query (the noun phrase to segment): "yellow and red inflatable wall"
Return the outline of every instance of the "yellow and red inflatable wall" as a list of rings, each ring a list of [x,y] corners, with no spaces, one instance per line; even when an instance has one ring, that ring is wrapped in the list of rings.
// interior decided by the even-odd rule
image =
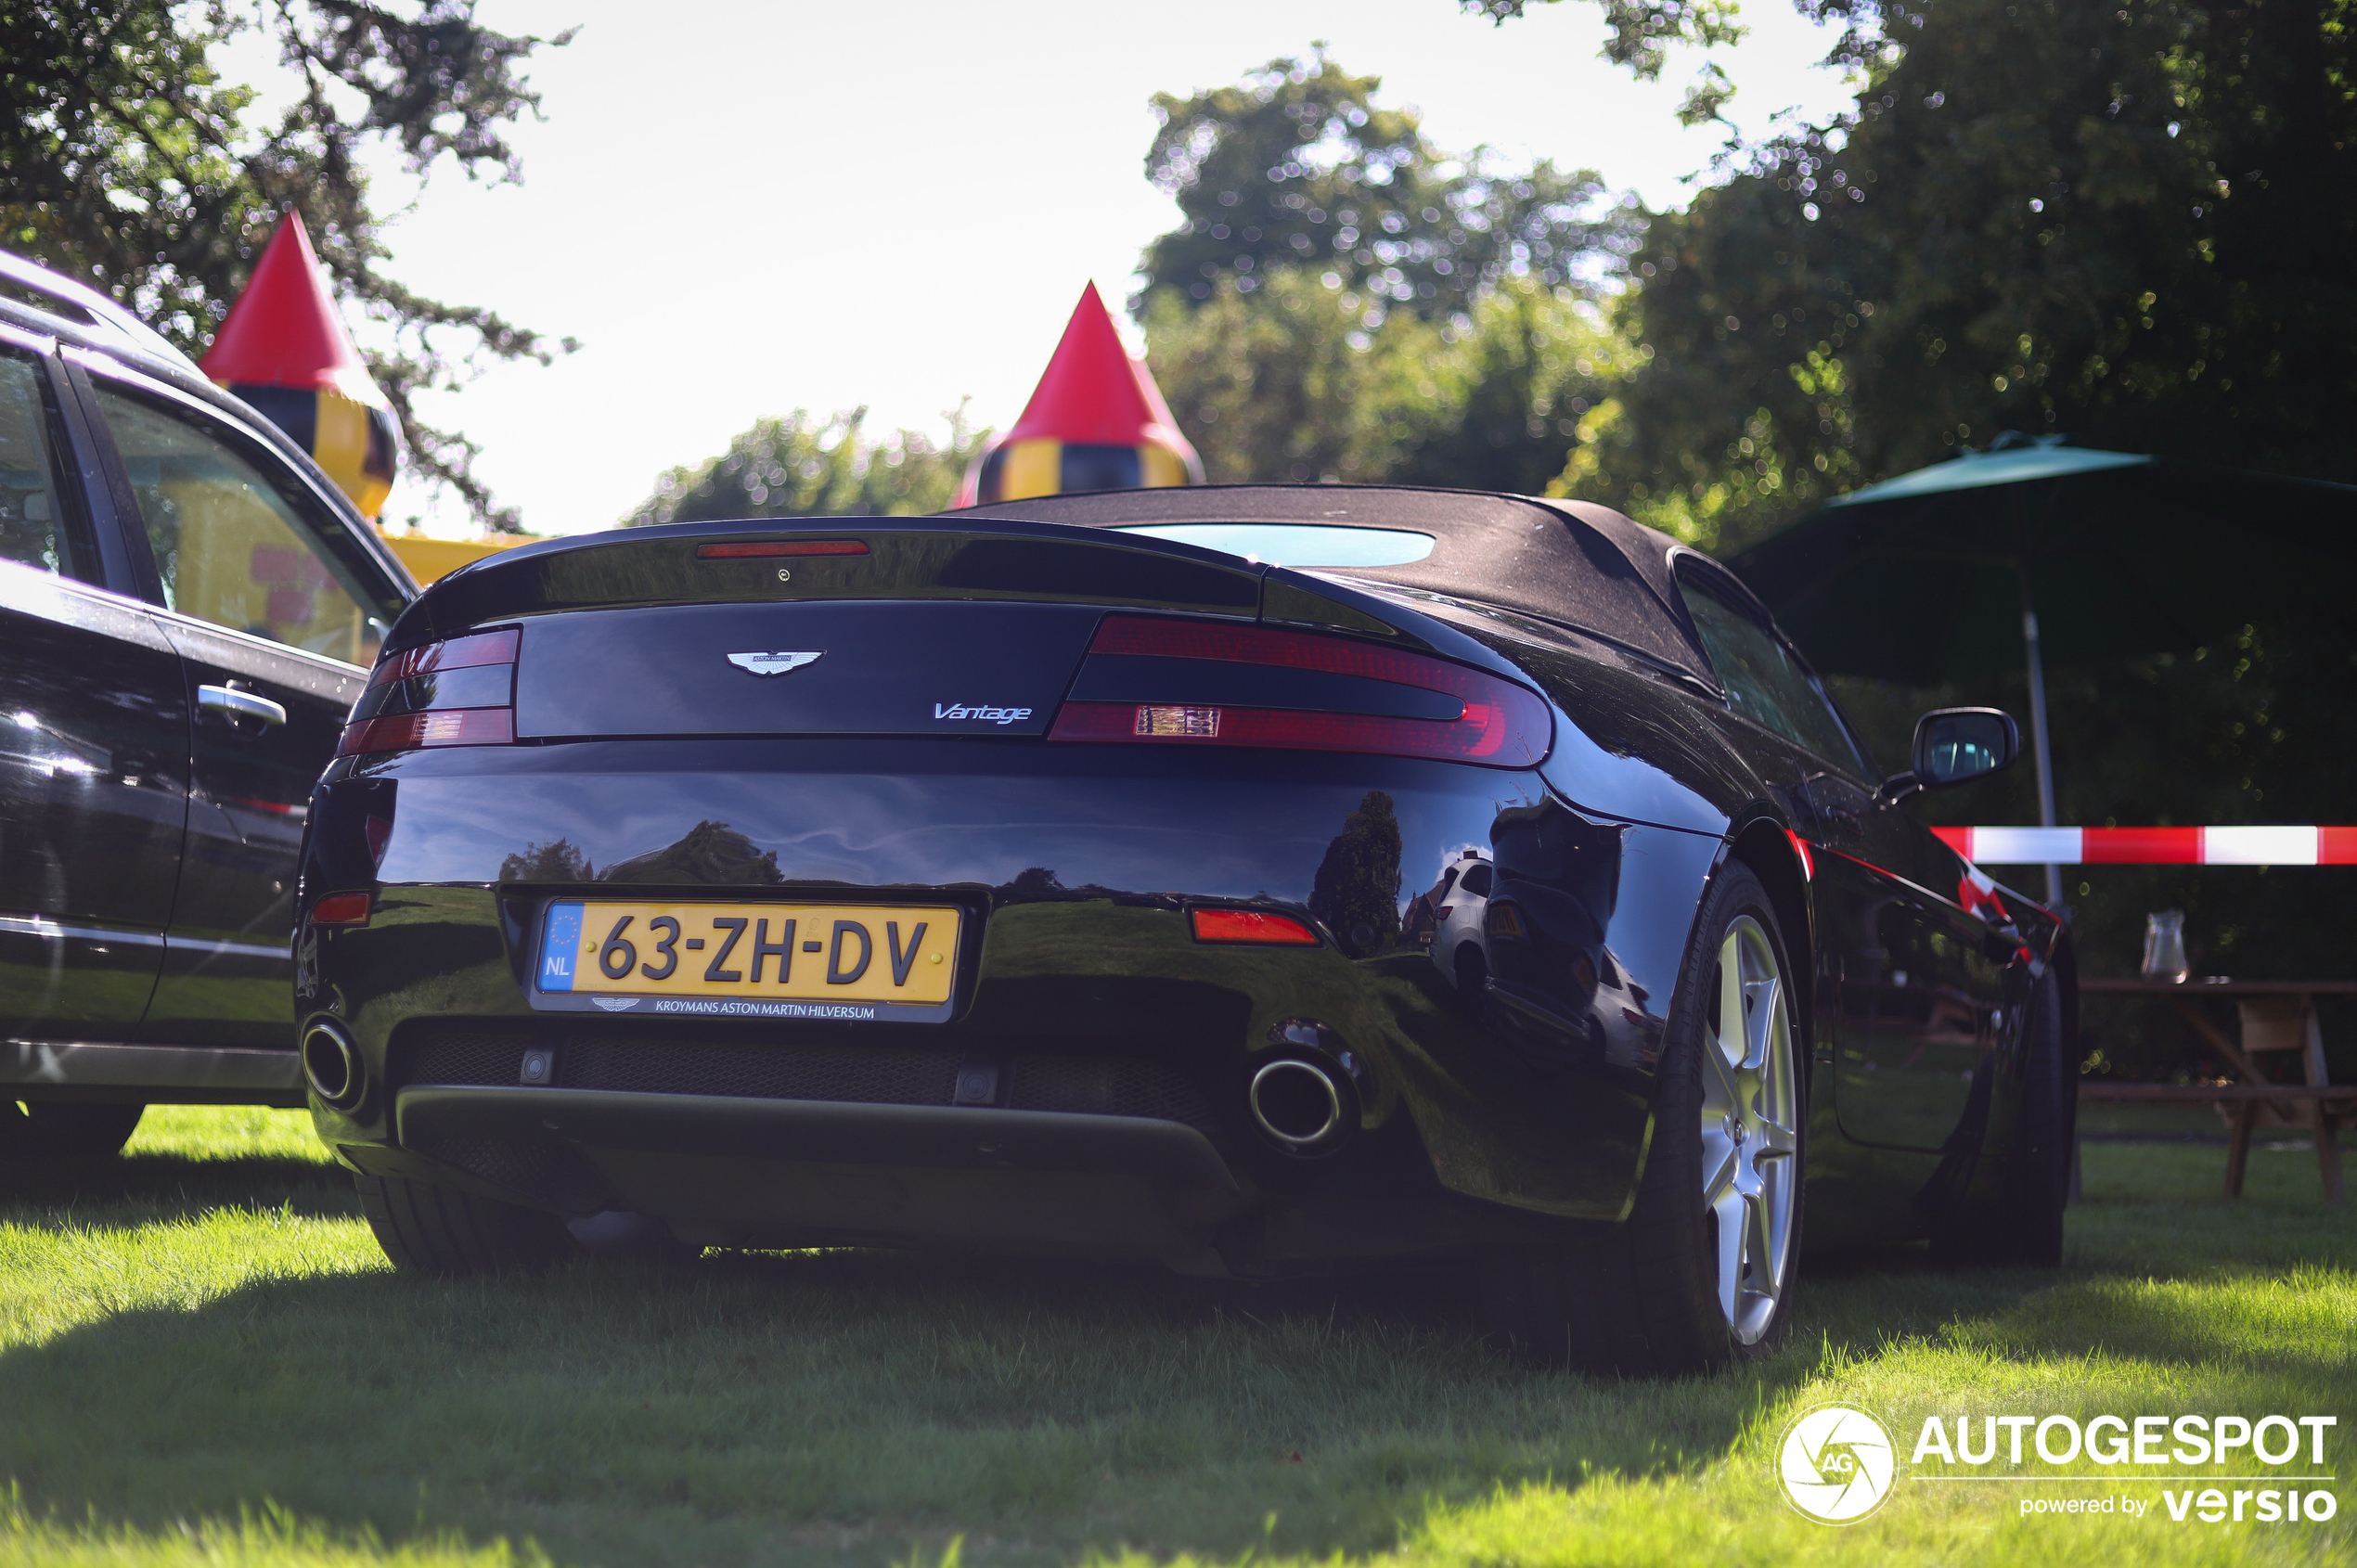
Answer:
[[[397,466],[399,432],[389,405],[370,378],[320,277],[318,263],[299,216],[290,213],[281,223],[200,366],[207,377],[262,413],[305,449],[366,517],[376,518],[391,490]]]

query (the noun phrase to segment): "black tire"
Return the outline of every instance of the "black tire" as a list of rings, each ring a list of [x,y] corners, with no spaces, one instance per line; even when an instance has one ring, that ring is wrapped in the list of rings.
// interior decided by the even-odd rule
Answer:
[[[1479,1277],[1485,1321],[1491,1336],[1520,1359],[1622,1376],[1675,1377],[1766,1356],[1787,1331],[1797,1277],[1804,1160],[1807,1048],[1787,1006],[1784,1033],[1789,1060],[1789,1214],[1777,1287],[1764,1328],[1740,1335],[1720,1303],[1716,1218],[1704,1197],[1706,1066],[1720,948],[1746,919],[1763,932],[1782,978],[1795,975],[1767,892],[1751,869],[1737,861],[1721,871],[1705,899],[1681,970],[1666,1033],[1650,1150],[1630,1215],[1617,1225],[1597,1226],[1559,1246],[1519,1250],[1485,1258]]]
[[[389,1176],[355,1175],[355,1184],[367,1219],[389,1259],[401,1270],[446,1277],[547,1266],[571,1253],[574,1246],[560,1215],[487,1199],[460,1189]]]
[[[14,1100],[0,1099],[0,1167],[33,1174],[62,1167],[80,1167],[118,1155],[140,1122],[146,1107],[133,1104],[33,1101],[21,1106]]]
[[[2059,987],[2052,975],[2039,984],[2029,1001],[2022,1075],[2022,1095],[1999,1206],[1966,1217],[1934,1239],[1940,1262],[1960,1266],[2056,1267],[2062,1262],[2065,1223],[2076,1139],[2077,1061],[2065,1044]]]

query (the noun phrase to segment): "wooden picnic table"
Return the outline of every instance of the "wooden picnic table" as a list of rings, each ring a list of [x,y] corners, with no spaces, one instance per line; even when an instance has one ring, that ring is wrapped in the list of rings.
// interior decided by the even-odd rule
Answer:
[[[2337,1138],[2340,1125],[2357,1120],[2357,1085],[2333,1086],[2328,1080],[2315,1004],[2320,996],[2357,996],[2357,981],[2264,981],[2192,980],[2182,983],[2140,979],[2081,979],[2080,994],[2150,997],[2165,1001],[2238,1076],[2240,1082],[2212,1086],[2081,1082],[2081,1103],[2214,1103],[2227,1113],[2230,1131],[2225,1189],[2231,1199],[2242,1195],[2250,1139],[2263,1111],[2287,1114],[2313,1131],[2325,1199],[2335,1205],[2347,1202]],[[2304,1084],[2274,1084],[2256,1059],[2265,1052],[2289,1049],[2301,1052]],[[2199,1005],[2204,998],[2236,998],[2243,1038],[2232,1039]]]

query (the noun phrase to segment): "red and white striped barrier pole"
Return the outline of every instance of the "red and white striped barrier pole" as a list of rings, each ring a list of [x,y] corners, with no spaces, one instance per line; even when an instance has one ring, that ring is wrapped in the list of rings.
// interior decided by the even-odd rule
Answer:
[[[2087,828],[1998,827],[1937,828],[1933,830],[1954,850],[1975,864],[2238,865],[2293,866],[2357,864],[2357,827],[2281,826]]]

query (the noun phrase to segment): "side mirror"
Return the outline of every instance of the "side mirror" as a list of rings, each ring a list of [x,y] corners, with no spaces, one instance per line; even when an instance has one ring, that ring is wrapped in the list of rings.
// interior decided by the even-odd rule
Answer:
[[[1988,708],[1936,709],[1918,722],[1913,747],[1913,771],[1887,780],[1880,791],[1887,798],[1899,798],[1917,789],[1943,788],[1981,778],[2011,765],[2019,752],[2018,727],[2011,716],[2001,711]]]

